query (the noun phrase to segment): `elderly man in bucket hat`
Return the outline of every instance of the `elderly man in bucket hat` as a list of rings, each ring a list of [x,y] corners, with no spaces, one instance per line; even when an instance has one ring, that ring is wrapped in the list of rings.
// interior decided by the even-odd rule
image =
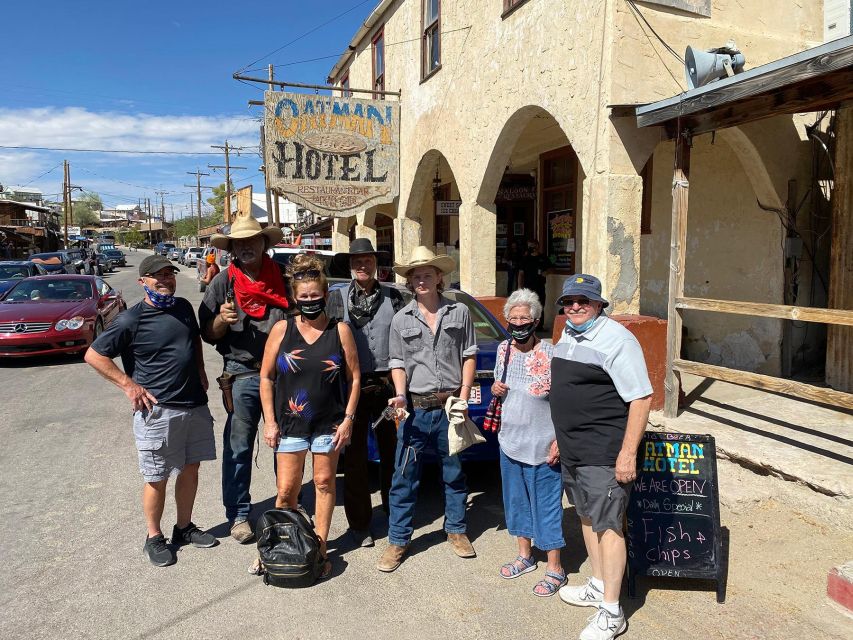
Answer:
[[[389,341],[389,364],[396,395],[388,404],[400,410],[411,404],[413,416],[399,427],[395,470],[390,491],[389,544],[376,567],[381,571],[392,572],[401,564],[413,534],[413,520],[421,471],[423,449],[434,448],[440,457],[445,494],[445,516],[444,529],[454,552],[462,558],[475,557],[475,552],[466,534],[466,510],[467,486],[458,455],[450,456],[448,437],[449,421],[444,409],[448,397],[453,396],[468,401],[475,375],[477,346],[473,324],[466,306],[443,296],[443,274],[455,270],[455,261],[448,256],[436,255],[426,247],[420,246],[413,250],[408,263],[395,265],[394,272],[407,278],[408,286],[414,293],[414,299],[393,317]]]
[[[596,277],[586,274],[576,274],[566,279],[558,302],[567,317],[565,330],[554,349],[552,362],[551,409],[561,460],[564,486],[581,520],[583,537],[590,561],[592,574],[582,585],[561,587],[558,594],[564,602],[577,606],[597,607],[597,611],[580,635],[581,640],[609,640],[625,630],[627,624],[619,603],[620,590],[626,563],[626,548],[623,533],[623,521],[636,471],[636,454],[647,424],[652,391],[641,346],[629,331],[602,312],[610,304],[601,294],[601,283]]]
[[[378,257],[389,255],[383,251],[376,251],[368,238],[358,238],[351,243],[349,252],[336,254],[335,261],[350,271],[353,279],[346,289],[335,289],[330,292],[327,310],[329,317],[347,322],[351,327],[358,351],[361,374],[361,393],[354,420],[352,437],[344,461],[344,505],[351,536],[358,545],[364,547],[374,545],[370,528],[372,509],[369,488],[368,465],[368,432],[372,424],[380,455],[380,490],[383,508],[389,512],[388,499],[394,467],[394,453],[396,445],[395,422],[382,419],[382,413],[393,394],[393,388],[390,384],[389,353],[389,337],[391,321],[405,303],[399,290],[377,282]]]
[[[264,228],[251,216],[238,216],[227,234],[214,234],[211,239],[212,246],[231,252],[232,260],[227,270],[220,272],[208,285],[198,311],[203,339],[214,345],[224,360],[224,372],[219,381],[228,415],[224,432],[222,471],[223,502],[232,537],[240,543],[250,542],[254,534],[249,518],[251,507],[251,461],[258,425],[262,417],[259,374],[266,341],[273,326],[285,317],[288,304],[284,281],[279,268],[265,252],[281,240],[283,232],[274,226]]]

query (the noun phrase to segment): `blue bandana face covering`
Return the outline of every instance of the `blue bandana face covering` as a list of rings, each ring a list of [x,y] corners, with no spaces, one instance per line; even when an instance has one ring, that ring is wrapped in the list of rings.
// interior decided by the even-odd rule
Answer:
[[[147,286],[143,284],[143,288],[152,304],[157,308],[164,309],[174,306],[175,302],[174,294],[161,294],[154,291]]]
[[[573,325],[568,318],[565,326],[566,331],[570,330],[576,333],[582,333],[591,328],[599,316],[597,316],[585,322],[581,325],[577,326]]]

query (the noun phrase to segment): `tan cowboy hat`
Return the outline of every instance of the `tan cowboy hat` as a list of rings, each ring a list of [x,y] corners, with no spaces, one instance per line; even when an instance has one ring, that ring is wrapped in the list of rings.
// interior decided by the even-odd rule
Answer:
[[[418,267],[425,266],[431,266],[436,268],[443,273],[449,273],[455,270],[456,264],[454,260],[450,256],[444,255],[437,255],[426,246],[417,246],[412,250],[408,264],[403,264],[395,263],[393,270],[399,275],[406,277],[410,271]]]
[[[213,234],[211,237],[211,244],[215,247],[224,250],[229,250],[230,241],[236,239],[244,239],[251,238],[259,234],[265,236],[268,240],[269,246],[273,246],[279,243],[283,239],[283,234],[280,228],[276,226],[269,226],[263,229],[259,222],[252,216],[240,216],[234,220],[227,235],[221,234]]]

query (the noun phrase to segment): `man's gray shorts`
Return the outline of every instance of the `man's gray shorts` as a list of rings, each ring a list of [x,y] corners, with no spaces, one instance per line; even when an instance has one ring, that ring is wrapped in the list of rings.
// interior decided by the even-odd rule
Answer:
[[[146,482],[158,482],[178,473],[185,465],[203,461],[216,459],[216,452],[212,417],[207,406],[188,407],[166,406],[156,404],[150,411],[146,410],[134,412],[133,427],[138,453],[140,470]]]
[[[561,468],[565,490],[580,517],[591,520],[593,532],[601,532],[611,529],[621,533],[633,483],[621,484],[615,480],[615,467],[599,466],[569,466],[564,463]]]

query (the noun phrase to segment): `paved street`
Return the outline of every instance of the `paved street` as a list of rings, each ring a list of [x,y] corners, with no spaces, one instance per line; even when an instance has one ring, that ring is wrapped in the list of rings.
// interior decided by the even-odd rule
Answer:
[[[2,638],[155,638],[260,637],[481,638],[576,637],[592,610],[569,607],[555,598],[535,598],[530,591],[545,569],[509,582],[498,578],[497,567],[516,556],[514,543],[504,529],[497,465],[469,466],[469,532],[479,556],[472,560],[456,559],[441,535],[442,498],[432,469],[424,480],[412,553],[397,572],[383,575],[373,568],[384,546],[385,517],[378,517],[381,539],[375,549],[352,549],[342,508],[336,509],[330,537],[333,577],[307,590],[291,591],[267,587],[246,572],[255,547],[238,545],[228,538],[220,500],[219,462],[203,465],[195,521],[220,537],[222,543],[214,549],[181,548],[176,566],[153,569],[141,554],[145,533],[139,500],[141,485],[130,426],[131,408],[123,395],[78,359],[52,358],[0,363],[4,409],[0,417],[0,629]],[[778,479],[756,475],[721,460],[722,522],[730,536],[730,565],[727,603],[718,606],[710,584],[640,580],[640,599],[624,602],[629,618],[628,638],[853,638],[853,622],[825,603],[826,571],[849,559],[853,533],[811,515],[811,504],[831,507],[832,499]],[[264,445],[259,454],[252,487],[257,514],[272,505],[274,490],[271,452]],[[564,519],[568,544],[563,560],[575,584],[587,568],[576,515],[568,508]],[[134,276],[143,252],[129,254],[131,265],[108,278],[132,306],[142,297]],[[191,269],[178,275],[178,292],[197,306],[200,298]],[[222,363],[213,348],[204,347],[210,380],[218,376]],[[210,395],[218,435],[226,417],[216,390]],[[162,524],[168,536],[175,519],[171,497]],[[305,502],[312,502],[310,484],[306,484]]]

